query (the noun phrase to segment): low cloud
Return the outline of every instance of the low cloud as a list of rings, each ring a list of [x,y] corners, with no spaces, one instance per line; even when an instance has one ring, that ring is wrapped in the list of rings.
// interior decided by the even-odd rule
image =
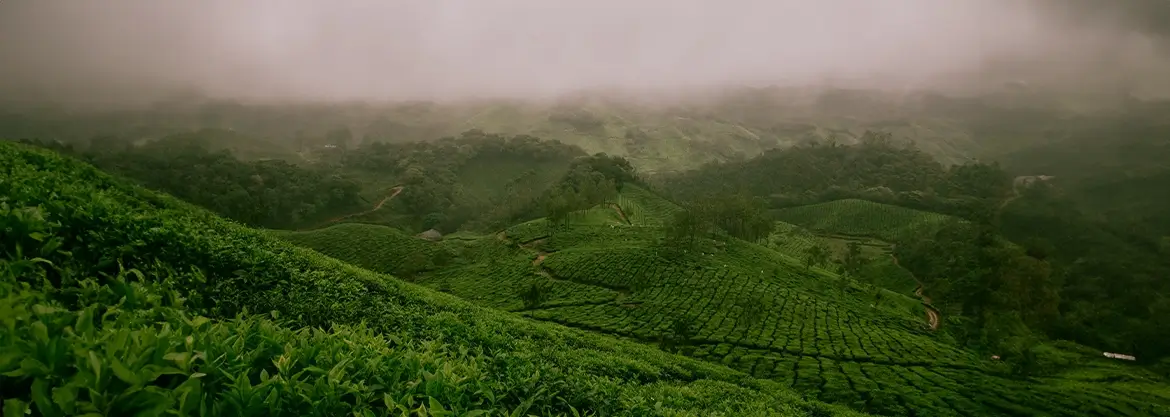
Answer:
[[[960,81],[999,82],[1016,76],[1047,80],[1070,86],[1160,85],[1169,71],[1162,39],[1118,16],[1094,20],[1084,13],[1054,14],[1050,3],[997,0],[820,0],[628,1],[606,0],[451,0],[405,1],[214,0],[183,2],[141,0],[59,1],[0,1],[0,93],[8,98],[107,101],[146,99],[177,90],[195,90],[211,96],[266,99],[451,99],[478,96],[538,97],[594,88],[684,89],[729,84],[816,83],[849,80],[883,86],[951,83]]]

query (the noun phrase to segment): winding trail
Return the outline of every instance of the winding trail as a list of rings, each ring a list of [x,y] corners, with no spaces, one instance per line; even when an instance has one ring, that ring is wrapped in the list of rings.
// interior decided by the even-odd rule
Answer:
[[[631,221],[629,220],[627,216],[621,208],[617,203],[608,203],[617,213],[623,222],[624,221],[627,225],[632,225]]]
[[[1002,214],[1003,209],[1009,204],[1022,196],[1021,189],[1023,187],[1029,187],[1038,182],[1046,182],[1055,178],[1055,176],[1043,175],[1034,175],[1032,176],[1018,176],[1013,179],[1012,194],[1000,204],[996,212],[997,217]]]
[[[929,296],[923,295],[924,287],[922,283],[913,273],[906,269],[916,281],[917,285],[914,293],[921,300],[926,312],[930,328],[933,332],[939,328],[941,321],[941,316],[939,312],[932,304],[932,302]],[[890,255],[896,266],[901,267],[897,256],[891,252]]]
[[[380,209],[388,202],[400,194],[404,190],[404,185],[398,185],[390,189],[392,192],[368,210],[356,213],[353,213],[328,220],[324,222],[319,226],[314,228],[320,228],[350,218],[365,215],[376,211]]]

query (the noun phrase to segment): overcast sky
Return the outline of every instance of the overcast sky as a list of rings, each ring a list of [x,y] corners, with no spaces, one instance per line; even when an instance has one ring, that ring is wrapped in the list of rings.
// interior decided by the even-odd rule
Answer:
[[[1114,22],[1057,24],[1049,10],[1042,12],[1011,0],[421,0],[414,1],[224,0],[161,1],[157,0],[47,1],[0,0],[0,95],[80,99],[144,96],[186,86],[216,96],[330,99],[371,98],[385,99],[462,97],[472,95],[534,96],[597,87],[683,88],[728,83],[761,83],[822,80],[834,77],[878,77],[891,83],[907,83],[947,74],[976,74],[996,65],[1055,71],[1077,78],[1153,77],[1170,71],[1149,40]]]

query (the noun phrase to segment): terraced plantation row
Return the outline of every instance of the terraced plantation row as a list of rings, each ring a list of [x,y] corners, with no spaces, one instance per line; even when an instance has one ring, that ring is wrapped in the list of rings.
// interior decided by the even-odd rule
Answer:
[[[570,249],[548,255],[541,266],[555,277],[630,293],[612,302],[547,308],[524,313],[530,318],[663,345],[673,344],[680,353],[729,366],[754,376],[775,380],[822,400],[849,405],[856,409],[880,415],[961,416],[1002,415],[1055,415],[1062,416],[1169,415],[1164,406],[1170,398],[1128,390],[1124,386],[1044,384],[1009,378],[966,351],[938,341],[925,331],[897,326],[902,320],[859,315],[851,304],[839,304],[792,289],[773,277],[739,273],[729,269],[678,266],[651,254],[616,250]]]
[[[619,195],[617,203],[624,211],[632,225],[651,226],[659,226],[671,219],[675,212],[682,209],[668,200],[664,199],[641,187],[634,185],[625,185]]]
[[[545,286],[548,292],[547,298],[539,307],[544,308],[565,305],[607,303],[618,298],[618,292],[596,286],[580,284],[563,280],[557,280],[535,273],[532,267],[512,262],[498,265],[479,264],[448,270],[421,278],[415,282],[425,286],[455,295],[468,300],[506,310],[525,310],[522,294],[534,284]]]
[[[925,333],[882,325],[849,309],[790,290],[774,280],[712,268],[680,268],[661,258],[624,252],[599,250],[580,251],[572,250],[549,255],[542,265],[555,277],[630,291],[622,306],[608,305],[566,307],[541,311],[537,316],[617,331],[646,339],[653,339],[671,330],[676,320],[690,320],[694,339],[815,356],[824,355],[842,359],[903,364],[945,364],[949,366],[964,366],[973,359],[962,351],[933,341]],[[885,336],[871,339],[861,336],[875,333]]]
[[[884,243],[873,239],[800,231],[801,227],[782,223],[766,247],[732,239],[712,251],[682,260],[660,257],[661,227],[618,224],[610,221],[554,227],[540,220],[517,225],[493,235],[423,245],[460,254],[456,262],[415,277],[418,283],[484,305],[517,312],[529,318],[646,343],[775,382],[815,398],[879,415],[952,416],[1012,415],[1170,416],[1167,393],[1139,383],[1102,383],[1060,378],[1022,380],[1008,376],[1003,365],[978,357],[926,330],[922,307],[916,299],[891,293],[877,306],[871,290],[826,268],[806,268],[802,251],[813,244],[829,245],[839,256],[850,241],[864,242],[874,276],[890,277],[890,282],[875,282],[903,290],[914,281],[896,273],[901,270],[886,257]],[[525,293],[536,285],[544,288],[545,296],[536,304],[525,302]],[[608,207],[598,206],[594,217],[603,218]],[[360,246],[361,240],[345,243]]]
[[[305,231],[269,231],[272,235],[300,246],[311,248],[321,253],[376,272],[390,273],[403,275],[440,266],[455,254],[444,253],[442,248],[390,227],[355,223],[345,223],[317,230]]]

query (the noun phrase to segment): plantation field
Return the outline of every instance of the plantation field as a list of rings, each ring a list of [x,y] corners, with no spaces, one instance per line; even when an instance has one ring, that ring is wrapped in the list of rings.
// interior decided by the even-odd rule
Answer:
[[[784,254],[797,258],[804,257],[806,252],[811,246],[819,244],[830,250],[834,259],[841,260],[845,258],[850,243],[857,243],[865,260],[861,275],[870,279],[872,284],[903,295],[913,295],[918,285],[912,274],[894,263],[891,256],[892,248],[890,243],[867,237],[840,235],[817,235],[801,227],[783,222],[776,222],[775,230],[765,243],[768,247]]]
[[[390,227],[357,223],[344,223],[321,229],[306,231],[269,231],[272,235],[297,245],[313,249],[323,254],[372,271],[393,274],[411,274],[447,265],[455,255],[451,250]]]
[[[512,240],[531,252],[544,254],[543,262],[533,268],[556,280],[591,286],[616,293],[611,299],[582,297],[579,302],[550,303],[522,313],[531,318],[664,346],[676,336],[677,322],[684,322],[691,333],[669,349],[779,382],[819,399],[882,415],[970,415],[1164,415],[1169,393],[1163,384],[1085,384],[1075,375],[1025,381],[1008,375],[1000,364],[980,358],[925,330],[924,312],[916,300],[889,292],[876,309],[870,294],[849,281],[843,289],[832,271],[806,270],[791,255],[736,240],[717,252],[680,263],[659,256],[653,228],[596,226],[551,229],[537,221],[509,228],[497,242]],[[890,261],[883,241],[859,239],[876,260],[866,265],[886,280],[874,283],[905,295],[913,293],[914,279]],[[806,241],[790,244],[788,252],[797,253],[811,242],[854,239],[782,232],[773,237],[778,244],[787,236],[805,236]],[[1106,372],[1114,377],[1132,370],[1113,367]],[[1132,391],[1133,397],[1117,394]]]
[[[465,198],[493,201],[506,197],[508,193],[507,184],[514,179],[520,177],[527,171],[531,171],[535,174],[525,179],[523,184],[536,190],[543,190],[553,184],[567,172],[571,162],[570,158],[533,161],[533,159],[516,155],[503,155],[490,158],[477,156],[470,159],[456,171],[461,189],[466,194]]]
[[[928,235],[953,218],[946,215],[856,199],[846,199],[824,203],[773,210],[778,220],[807,228],[817,232],[855,236],[864,236],[876,238],[891,242],[896,242],[903,238]]]
[[[780,383],[751,377],[718,365],[665,353],[647,346],[515,317],[350,265],[219,218],[209,212],[109,177],[88,165],[41,150],[5,143],[0,144],[0,234],[0,308],[7,313],[0,317],[0,377],[6,415],[355,415],[749,415],[754,416],[855,415],[849,411],[798,398]]]
[[[660,226],[670,221],[675,213],[682,208],[670,201],[656,195],[642,187],[635,185],[629,184],[624,186],[619,196],[617,203],[624,211],[631,224],[642,226]]]
[[[660,244],[662,228],[595,220],[611,209],[604,205],[585,211],[567,225],[551,227],[544,219],[518,224],[495,235],[470,237],[457,244],[465,246],[457,263],[417,277],[417,283],[487,306],[517,312],[528,318],[644,343],[769,380],[813,398],[880,415],[1102,415],[1169,415],[1170,393],[1162,382],[1104,382],[1137,371],[1111,364],[1098,368],[1091,384],[1081,375],[1099,359],[1085,356],[1085,367],[1043,379],[1022,379],[1010,375],[1003,364],[983,358],[952,344],[950,337],[928,331],[923,306],[912,296],[916,281],[888,257],[889,244],[877,239],[838,234],[818,235],[791,224],[781,223],[763,246],[735,240],[683,259],[671,258]],[[827,245],[838,258],[850,242],[858,242],[871,261],[865,266],[875,285],[889,289],[878,302],[871,291],[831,269],[803,266],[802,252],[813,244]],[[536,306],[526,306],[522,294],[535,284],[546,286],[549,296]]]
[[[1045,384],[1008,377],[995,363],[977,358],[923,330],[922,311],[865,308],[854,299],[865,296],[850,288],[834,297],[809,294],[787,280],[819,278],[782,271],[788,278],[737,272],[733,269],[696,265],[680,265],[650,254],[621,250],[591,249],[564,249],[548,255],[540,266],[553,277],[615,290],[624,295],[611,302],[550,307],[526,312],[532,318],[658,344],[677,336],[679,321],[691,331],[677,347],[679,352],[782,383],[821,400],[848,405],[856,409],[881,415],[1140,415],[1163,413],[1170,394],[1162,385],[1151,392],[1122,384],[1082,385],[1057,378]],[[1117,392],[1136,388],[1133,398],[1117,396]]]

